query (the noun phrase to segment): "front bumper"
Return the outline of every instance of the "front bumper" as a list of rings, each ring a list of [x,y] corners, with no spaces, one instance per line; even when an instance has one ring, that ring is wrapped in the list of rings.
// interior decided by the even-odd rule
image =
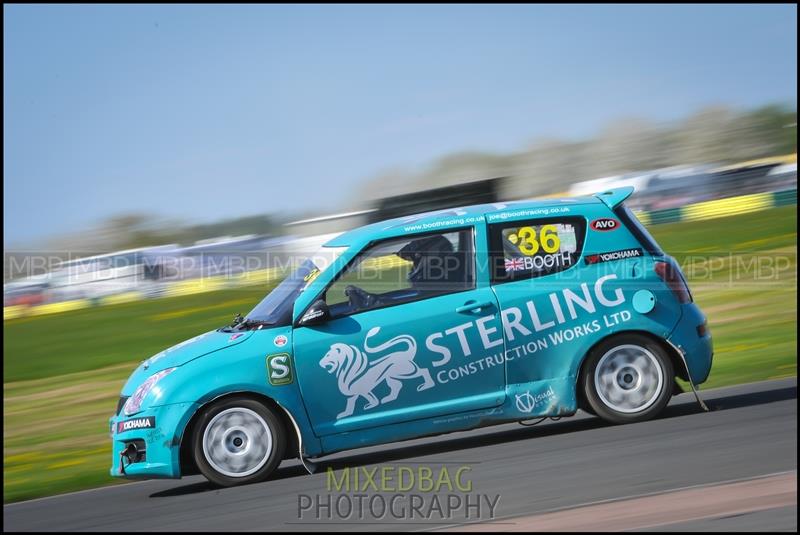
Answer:
[[[683,353],[690,373],[693,384],[697,385],[706,381],[709,375],[713,360],[713,343],[710,331],[706,326],[705,333],[701,335],[699,327],[706,325],[706,320],[705,316],[697,305],[693,303],[684,304],[681,319],[669,337],[669,341]],[[681,378],[688,380],[687,376]]]
[[[114,477],[137,478],[181,478],[180,449],[182,435],[189,420],[199,406],[195,403],[180,403],[153,407],[131,416],[126,416],[121,413],[109,419],[113,447],[110,474]],[[134,440],[138,444],[144,443],[145,449],[143,459],[138,462],[130,462],[122,457],[122,453]],[[143,421],[150,418],[155,419],[151,428],[134,428],[120,431],[120,423],[136,420]]]

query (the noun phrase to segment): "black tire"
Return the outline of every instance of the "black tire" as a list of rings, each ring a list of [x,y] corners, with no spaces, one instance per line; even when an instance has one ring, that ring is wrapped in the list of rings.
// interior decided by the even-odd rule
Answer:
[[[583,401],[579,401],[579,409],[593,416],[597,416],[597,415],[594,409],[590,406],[588,402]]]
[[[586,403],[600,418],[615,424],[635,423],[653,418],[665,408],[672,396],[674,380],[674,369],[670,357],[661,345],[647,336],[632,333],[619,335],[604,341],[594,348],[588,356],[580,379]],[[602,366],[597,375],[598,366]]]
[[[279,417],[268,407],[254,399],[243,397],[232,397],[213,404],[202,411],[192,432],[192,448],[194,459],[200,472],[211,482],[227,487],[263,481],[274,471],[283,458],[287,442],[286,432]],[[243,461],[246,465],[240,469],[233,461]]]

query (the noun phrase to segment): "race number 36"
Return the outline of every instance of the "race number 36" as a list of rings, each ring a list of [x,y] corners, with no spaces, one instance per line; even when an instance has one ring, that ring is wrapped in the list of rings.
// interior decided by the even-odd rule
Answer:
[[[267,357],[267,373],[270,384],[277,386],[284,385],[292,383],[293,380],[290,355],[286,353],[281,353],[279,354],[271,355]]]
[[[530,226],[521,227],[515,232],[508,235],[508,240],[513,244],[517,246],[520,252],[527,256],[531,256],[536,254],[541,250],[545,253],[549,254],[557,252],[560,247],[560,240],[557,233],[557,229],[555,225],[543,225],[540,230],[538,236],[535,228]]]

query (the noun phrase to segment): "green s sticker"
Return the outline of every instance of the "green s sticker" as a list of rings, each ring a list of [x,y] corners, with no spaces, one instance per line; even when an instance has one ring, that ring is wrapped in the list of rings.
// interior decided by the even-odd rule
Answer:
[[[287,352],[267,356],[267,372],[269,381],[271,385],[276,386],[291,384],[293,380],[291,361],[291,357]]]

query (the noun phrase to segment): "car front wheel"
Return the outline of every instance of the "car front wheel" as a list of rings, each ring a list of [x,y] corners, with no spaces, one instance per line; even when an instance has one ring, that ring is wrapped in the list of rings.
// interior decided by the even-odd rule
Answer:
[[[591,352],[583,369],[582,382],[586,401],[598,416],[610,422],[620,424],[637,422],[647,420],[661,412],[670,400],[674,381],[674,372],[671,360],[663,347],[648,337],[636,334],[615,337],[602,343]]]
[[[282,459],[286,444],[285,433],[280,420],[269,408],[255,400],[237,397],[224,400],[209,407],[201,414],[193,433],[193,450],[196,463],[202,474],[211,481],[223,486],[231,486],[261,481],[267,478],[275,469]]]

